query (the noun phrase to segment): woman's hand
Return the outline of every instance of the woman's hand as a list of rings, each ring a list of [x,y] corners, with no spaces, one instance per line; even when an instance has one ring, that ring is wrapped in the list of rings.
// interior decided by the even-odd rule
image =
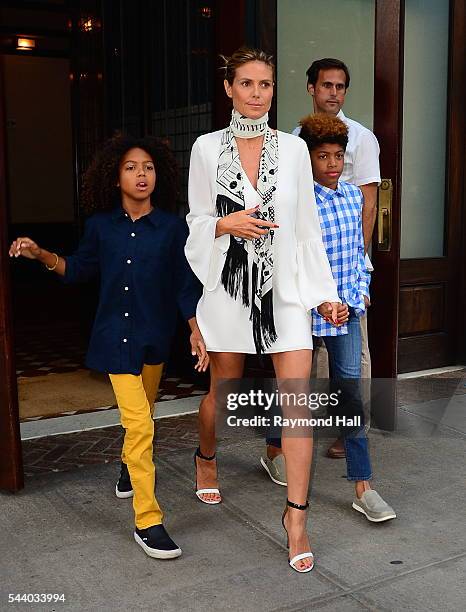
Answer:
[[[216,238],[225,234],[230,234],[236,237],[248,240],[253,240],[267,234],[270,229],[280,227],[272,222],[256,218],[251,216],[259,210],[259,206],[256,207],[233,213],[222,218],[217,222],[216,231]],[[269,229],[261,229],[265,227]]]
[[[9,252],[10,257],[17,257],[22,256],[26,258],[33,259],[38,259],[43,251],[34,241],[27,237],[20,237],[13,241],[10,247]]]
[[[341,325],[347,323],[349,319],[349,309],[347,304],[338,304],[337,313],[337,324]]]
[[[332,324],[337,327],[347,322],[349,316],[348,305],[336,302],[325,302],[318,306],[317,310],[322,317],[328,322]]]
[[[364,295],[364,301],[366,309],[371,305],[371,303],[369,297],[366,295]]]
[[[196,324],[196,327],[192,331],[190,336],[191,350],[191,354],[198,357],[198,360],[194,367],[197,371],[201,372],[205,372],[207,370],[209,363],[209,356],[207,352],[204,340],[199,329]]]

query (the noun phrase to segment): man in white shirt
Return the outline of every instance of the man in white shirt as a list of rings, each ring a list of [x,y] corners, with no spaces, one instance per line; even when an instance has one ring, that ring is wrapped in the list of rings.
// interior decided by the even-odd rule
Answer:
[[[373,270],[367,251],[371,243],[377,211],[377,187],[381,183],[379,161],[379,144],[374,134],[361,124],[345,116],[342,109],[350,82],[349,68],[340,60],[331,58],[324,58],[313,62],[307,71],[307,90],[313,100],[313,112],[337,116],[349,127],[348,144],[344,159],[344,168],[340,180],[354,184],[360,188],[364,197],[363,212],[362,216],[364,241],[366,254],[366,265],[369,271]],[[261,459],[262,464],[274,482],[282,485],[286,485],[286,470],[279,439],[269,438],[267,442],[267,452]],[[368,344],[367,325],[367,313],[360,318],[362,343],[361,374],[362,379],[371,379],[371,362]],[[315,372],[319,378],[328,377],[328,362],[326,348],[320,345],[315,352]],[[327,455],[332,458],[345,458],[343,440],[339,438],[328,448]],[[368,406],[370,399],[370,382],[363,385],[362,392],[364,404]],[[301,128],[297,126],[292,133],[298,136]]]
[[[364,196],[363,223],[363,230],[366,251],[370,245],[376,217],[377,189],[380,179],[379,156],[380,151],[377,139],[371,131],[359,123],[346,117],[341,110],[343,106],[350,81],[350,77],[348,69],[342,61],[330,58],[325,58],[312,63],[306,73],[307,77],[307,89],[313,100],[313,111],[337,116],[349,127],[348,146],[345,154],[344,169],[340,180],[352,183],[359,186]],[[294,135],[299,135],[300,127],[293,129]]]

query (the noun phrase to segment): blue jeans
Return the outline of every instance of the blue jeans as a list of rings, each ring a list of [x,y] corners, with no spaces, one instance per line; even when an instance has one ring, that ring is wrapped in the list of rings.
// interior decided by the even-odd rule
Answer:
[[[367,436],[364,429],[364,413],[360,387],[361,367],[361,338],[359,317],[354,313],[354,309],[350,308],[350,315],[348,323],[348,334],[337,336],[323,336],[323,340],[328,351],[332,390],[341,389],[342,394],[337,416],[346,416],[350,418],[360,417],[361,425],[353,428],[347,427],[341,427],[340,432],[343,438],[346,453],[347,471],[348,480],[353,481],[370,480],[372,475]],[[281,440],[277,438],[267,438],[267,444],[277,447],[281,447]]]

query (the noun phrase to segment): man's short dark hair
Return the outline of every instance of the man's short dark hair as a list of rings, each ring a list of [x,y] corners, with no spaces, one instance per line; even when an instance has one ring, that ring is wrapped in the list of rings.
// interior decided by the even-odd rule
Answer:
[[[319,75],[320,70],[337,69],[342,70],[345,74],[345,88],[348,89],[350,82],[350,76],[348,68],[345,63],[340,60],[332,58],[322,58],[324,59],[317,60],[313,62],[306,72],[308,85],[312,84],[314,86],[316,85]]]

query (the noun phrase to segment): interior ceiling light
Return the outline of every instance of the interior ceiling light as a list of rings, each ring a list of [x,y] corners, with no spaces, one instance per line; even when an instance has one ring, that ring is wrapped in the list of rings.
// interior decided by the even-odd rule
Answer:
[[[78,25],[81,31],[86,32],[92,32],[99,29],[101,24],[100,25],[100,20],[94,17],[90,16],[85,17],[81,18]]]
[[[93,20],[91,18],[87,18],[89,19],[82,20],[81,25],[81,29],[86,32],[91,32],[94,28]]]
[[[18,37],[16,49],[18,50],[25,51],[29,51],[34,49],[36,45],[36,43],[34,39]]]
[[[208,6],[204,6],[199,8],[199,12],[202,18],[211,18],[212,14],[212,8]]]

